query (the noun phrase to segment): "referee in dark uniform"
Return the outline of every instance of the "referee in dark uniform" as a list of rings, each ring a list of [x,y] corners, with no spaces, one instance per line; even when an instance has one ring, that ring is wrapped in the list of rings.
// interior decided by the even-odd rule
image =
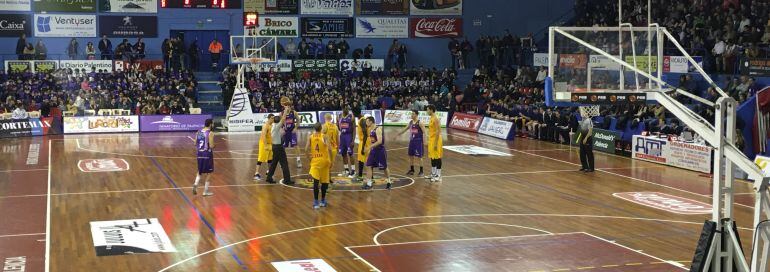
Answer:
[[[291,178],[286,152],[282,142],[283,137],[282,137],[285,132],[283,126],[285,122],[285,117],[288,113],[288,109],[282,113],[280,117],[277,116],[273,118],[279,118],[281,119],[273,123],[273,126],[271,131],[273,156],[266,178],[266,183],[276,183],[273,179],[278,164],[280,163],[283,174],[283,184],[290,185],[294,183]]]
[[[579,144],[579,151],[580,159],[582,167],[581,167],[580,171],[587,172],[594,172],[594,160],[592,134],[593,126],[592,121],[590,117],[585,114],[579,124],[579,136],[577,140]]]

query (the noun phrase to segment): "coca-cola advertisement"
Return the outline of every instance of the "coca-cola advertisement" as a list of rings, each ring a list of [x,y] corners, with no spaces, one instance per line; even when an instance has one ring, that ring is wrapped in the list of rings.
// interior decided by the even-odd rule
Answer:
[[[462,15],[462,0],[410,0],[410,7],[411,15],[455,15],[459,16]]]
[[[461,18],[410,18],[410,36],[413,38],[452,38],[461,37],[463,34],[462,29],[463,23]]]

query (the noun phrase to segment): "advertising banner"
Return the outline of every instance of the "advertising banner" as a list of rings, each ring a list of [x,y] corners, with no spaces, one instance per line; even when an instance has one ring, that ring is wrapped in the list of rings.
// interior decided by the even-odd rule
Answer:
[[[472,145],[458,145],[454,146],[445,146],[442,148],[462,154],[474,156],[511,156],[510,154],[493,150],[486,148],[478,146]]]
[[[355,23],[353,18],[301,18],[301,27],[302,37],[309,38],[354,38],[354,33]]]
[[[5,72],[8,73],[21,73],[26,71],[33,72],[33,66],[32,61],[28,61],[6,60],[5,63]]]
[[[299,0],[266,0],[265,7],[265,14],[277,14],[290,15],[294,15],[298,14]]]
[[[157,13],[158,0],[99,0],[100,10],[102,12],[108,12],[131,13]]]
[[[158,37],[158,18],[155,16],[99,16],[99,36],[118,37]]]
[[[353,3],[354,0],[301,0],[301,13],[304,15],[336,15],[353,16],[354,12]]]
[[[303,271],[326,272],[336,272],[336,270],[322,259],[310,259],[306,260],[298,260],[278,262],[272,262],[271,265],[279,272],[292,272]]]
[[[414,0],[410,0],[410,9],[411,15],[453,15],[462,16],[462,0],[452,0],[436,1]]]
[[[607,93],[592,92],[588,93],[571,93],[571,100],[573,103],[588,104],[614,104],[618,103],[629,104],[642,104],[646,103],[647,98],[646,93]]]
[[[58,67],[58,63],[60,62],[53,60],[43,60],[41,61],[33,61],[33,68],[34,72],[39,73],[50,73],[57,69]]]
[[[386,110],[384,120],[384,126],[404,126],[408,125],[411,119],[412,112],[407,110]],[[430,120],[430,115],[425,111],[420,111],[418,117],[421,123],[427,128]],[[447,120],[448,116],[447,112],[436,112],[436,114],[442,127],[446,127]]]
[[[507,140],[512,140],[514,135],[514,126],[512,122],[506,121],[485,117],[481,125],[478,130],[478,133],[485,135]]]
[[[297,112],[297,122],[299,123],[299,127],[304,128],[313,127],[318,121],[318,119],[317,112]]]
[[[331,60],[333,59],[325,60],[301,59],[299,60],[293,60],[293,66],[294,70],[298,72],[308,71],[315,72],[322,72],[320,71],[328,72],[339,71],[339,64],[338,60]]]
[[[113,71],[113,61],[109,60],[62,60],[58,62],[62,69],[71,69],[73,70],[78,69],[82,70],[84,69],[90,72],[93,68],[97,71],[102,70],[109,71]]]
[[[30,0],[0,0],[0,11],[30,11],[31,7]]]
[[[59,127],[57,130],[57,124],[54,124],[53,118],[47,117],[42,118],[35,118],[11,120],[0,120],[0,138],[6,138],[49,135],[62,133]]]
[[[57,12],[83,12],[96,13],[96,0],[80,0],[74,1],[52,0],[34,0],[34,11],[38,13]]]
[[[205,120],[212,119],[211,115],[190,114],[192,115],[146,115],[140,116],[140,132],[175,131],[195,131],[204,127]]]
[[[406,17],[356,17],[356,38],[409,38],[409,19]]]
[[[24,14],[7,14],[3,13],[5,14],[0,14],[0,37],[19,37],[24,34],[31,37],[32,31],[32,25],[31,16]],[[0,0],[1,4],[2,0]]]
[[[614,154],[615,153],[616,141],[620,141],[621,137],[620,132],[593,128],[593,146],[594,150],[597,150],[602,152]]]
[[[410,18],[410,37],[415,38],[456,38],[463,35],[463,20],[460,18]]]
[[[674,141],[668,141],[668,139],[662,139],[657,137],[634,135],[632,146],[632,158],[673,166],[705,173],[710,173],[712,158],[712,148],[697,144]]]
[[[229,132],[242,132],[255,131],[255,124],[254,122],[251,104],[248,97],[248,90],[245,88],[235,88],[233,96],[227,114],[227,127]]]
[[[586,69],[587,61],[587,56],[583,54],[560,54],[559,57],[559,67],[565,68],[582,69]]]
[[[139,116],[80,116],[78,117],[63,117],[63,129],[65,134],[80,133],[106,133],[129,132],[139,132]]]
[[[90,222],[90,229],[95,251],[97,256],[130,255],[140,253],[148,253],[177,252],[157,218],[147,218],[145,219],[118,220],[112,221],[94,221]]]
[[[265,14],[266,12],[266,0],[244,0],[243,3],[243,8],[244,12],[256,12],[259,14]]]
[[[547,53],[533,53],[533,66],[536,67],[546,67],[548,66],[548,62],[549,54]],[[558,55],[556,53],[554,58],[558,59]],[[554,62],[555,66],[556,62]]]
[[[620,69],[620,63],[613,61],[607,57],[603,55],[590,55],[588,63],[591,69],[598,70],[616,70]],[[614,56],[618,58],[620,56]]]
[[[34,35],[37,37],[96,37],[96,15],[77,15],[55,14],[35,14],[35,28]]]
[[[385,63],[383,59],[361,59],[357,60],[351,59],[340,59],[340,71],[352,71],[353,67],[357,67],[357,71],[361,71],[364,66],[364,63],[368,63],[372,70],[373,71],[385,71]]]
[[[291,37],[299,37],[299,19],[296,17],[287,17],[265,16],[260,16],[258,23],[257,31],[256,35],[261,36]]]
[[[452,116],[452,118],[449,124],[450,128],[456,129],[473,132],[478,132],[481,125],[483,121],[483,116],[455,112]]]
[[[356,13],[359,15],[409,15],[409,0],[356,0]]]
[[[651,59],[646,56],[635,56],[637,57],[630,56],[626,56],[625,61],[631,65],[636,67],[640,70],[647,72],[649,67],[651,67],[650,72],[657,72],[657,67],[658,63],[657,60],[657,56],[652,56]],[[636,61],[636,63],[633,62]]]
[[[143,60],[138,60],[133,63],[126,61],[122,61],[122,60],[114,62],[114,67],[115,71],[122,71],[131,69],[135,69],[139,71],[145,71],[151,69],[162,70],[164,66],[163,60],[141,59]]]
[[[383,120],[382,115],[380,110],[363,110],[362,113],[363,116],[373,116],[375,119],[375,123],[378,125],[383,125]],[[319,119],[324,117],[326,113],[331,113],[332,115],[332,121],[336,123],[337,121],[338,116],[342,114],[342,112],[340,111],[319,111],[318,114]]]
[[[287,60],[281,59],[274,63],[264,63],[252,64],[250,67],[256,71],[264,71],[266,72],[271,70],[275,72],[293,72],[292,65],[292,60]]]

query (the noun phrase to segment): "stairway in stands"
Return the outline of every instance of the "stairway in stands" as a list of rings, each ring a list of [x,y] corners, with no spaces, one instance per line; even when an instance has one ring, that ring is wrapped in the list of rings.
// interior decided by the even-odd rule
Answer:
[[[195,75],[198,81],[198,103],[203,112],[204,113],[211,114],[215,116],[223,116],[226,114],[226,110],[223,105],[223,96],[221,87],[219,85],[221,77],[221,73],[211,72],[196,72]]]

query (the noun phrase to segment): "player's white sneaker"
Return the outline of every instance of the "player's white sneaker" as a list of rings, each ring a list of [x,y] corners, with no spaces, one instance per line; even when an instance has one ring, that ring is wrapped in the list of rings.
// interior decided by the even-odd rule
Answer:
[[[204,192],[202,195],[205,197],[209,196],[213,196],[214,194],[211,192]]]
[[[426,175],[422,178],[427,179],[433,179],[434,175]]]
[[[343,177],[348,175],[348,171],[346,170],[345,170],[341,172],[336,176],[340,177]]]
[[[438,176],[434,176],[431,180],[431,182],[440,182],[442,181],[442,177]]]
[[[300,158],[299,157],[296,159],[297,163],[297,168],[302,168],[302,163]]]

